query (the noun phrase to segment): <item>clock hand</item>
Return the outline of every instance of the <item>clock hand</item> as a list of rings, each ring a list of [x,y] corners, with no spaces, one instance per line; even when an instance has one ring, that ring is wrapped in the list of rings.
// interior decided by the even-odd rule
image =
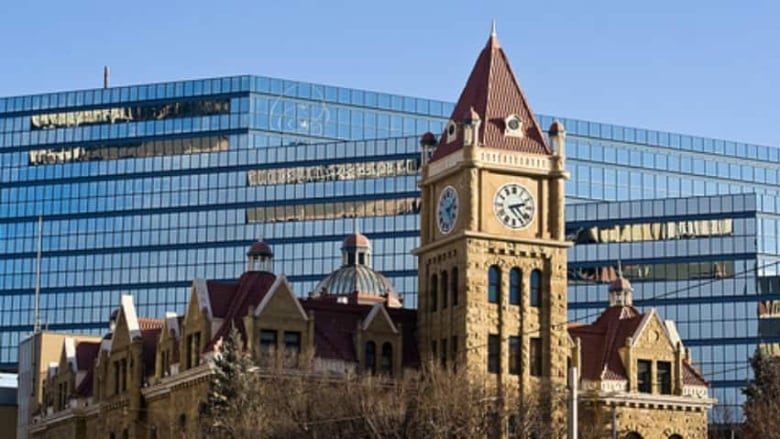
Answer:
[[[522,211],[521,208],[525,207],[526,203],[516,203],[518,204],[513,204],[508,206],[509,210],[516,216],[518,216],[518,217],[522,215]]]

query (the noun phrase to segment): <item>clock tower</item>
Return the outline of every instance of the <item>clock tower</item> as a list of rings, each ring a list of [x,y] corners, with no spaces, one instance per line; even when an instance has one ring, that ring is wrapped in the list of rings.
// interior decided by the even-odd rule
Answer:
[[[440,139],[429,133],[422,137],[423,169],[419,185],[422,195],[421,244],[414,252],[419,264],[418,338],[423,359],[464,370],[487,383],[497,383],[500,388],[517,389],[521,398],[531,398],[541,386],[565,387],[569,340],[567,335],[566,252],[569,245],[564,238],[564,226],[565,134],[562,124],[555,121],[546,134],[542,131],[510,67],[506,56],[493,30],[478,58]]]

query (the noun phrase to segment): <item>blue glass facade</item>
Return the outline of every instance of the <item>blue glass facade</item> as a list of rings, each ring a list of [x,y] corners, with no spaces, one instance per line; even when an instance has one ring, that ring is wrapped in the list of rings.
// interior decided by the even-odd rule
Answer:
[[[13,97],[0,100],[0,367],[14,368],[19,337],[32,330],[37,218],[43,216],[43,244],[40,322],[54,331],[99,332],[121,292],[134,293],[141,315],[160,315],[167,310],[182,311],[192,278],[232,279],[244,269],[245,251],[256,238],[264,237],[275,247],[275,271],[287,273],[299,294],[307,294],[323,276],[339,266],[340,241],[357,226],[373,240],[374,267],[389,276],[408,306],[416,306],[416,261],[408,252],[418,244],[419,201],[416,183],[419,167],[418,136],[425,131],[440,132],[453,107],[450,103],[260,77],[246,76]],[[603,307],[606,295],[593,270],[624,259],[642,305],[659,307],[664,317],[677,320],[682,335],[717,388],[728,389],[729,401],[747,376],[743,362],[737,375],[722,372],[732,367],[721,359],[745,359],[757,342],[755,311],[759,299],[756,287],[739,289],[738,274],[753,269],[765,278],[774,275],[778,258],[780,151],[775,148],[561,118],[567,130],[567,166],[573,175],[567,186],[569,231],[592,226],[686,221],[694,212],[686,200],[630,202],[658,198],[750,194],[745,197],[713,197],[708,211],[696,203],[696,227],[718,228],[730,220],[731,234],[692,240],[657,240],[688,225],[665,226],[640,240],[599,246],[577,245],[571,251],[571,273],[580,273],[570,287],[571,317],[581,319]],[[665,265],[682,263],[687,254],[713,264],[691,268],[700,277],[725,269],[733,273],[721,286],[696,290],[698,308],[653,297],[693,285],[704,278],[636,278],[652,264],[653,276],[672,276]],[[550,126],[554,117],[538,116],[542,126]],[[631,201],[627,203],[585,204],[595,201]],[[728,334],[743,334],[724,344]],[[741,305],[726,307],[728,299]]]

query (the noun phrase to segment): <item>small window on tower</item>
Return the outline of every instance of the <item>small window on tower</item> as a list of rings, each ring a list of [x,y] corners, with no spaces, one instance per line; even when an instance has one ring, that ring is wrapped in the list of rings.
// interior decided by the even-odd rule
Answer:
[[[446,143],[450,143],[456,140],[457,138],[457,127],[454,121],[449,121],[446,127]]]
[[[504,135],[512,137],[523,137],[523,125],[521,120],[516,114],[511,114],[504,119],[505,126],[504,129]]]

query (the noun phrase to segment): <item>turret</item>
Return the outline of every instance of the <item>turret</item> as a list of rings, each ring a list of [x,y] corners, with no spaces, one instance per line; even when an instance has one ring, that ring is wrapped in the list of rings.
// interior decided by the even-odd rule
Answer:
[[[272,266],[273,252],[270,246],[264,240],[260,240],[254,243],[247,253],[248,261],[247,271],[261,271],[272,272],[273,267]]]

